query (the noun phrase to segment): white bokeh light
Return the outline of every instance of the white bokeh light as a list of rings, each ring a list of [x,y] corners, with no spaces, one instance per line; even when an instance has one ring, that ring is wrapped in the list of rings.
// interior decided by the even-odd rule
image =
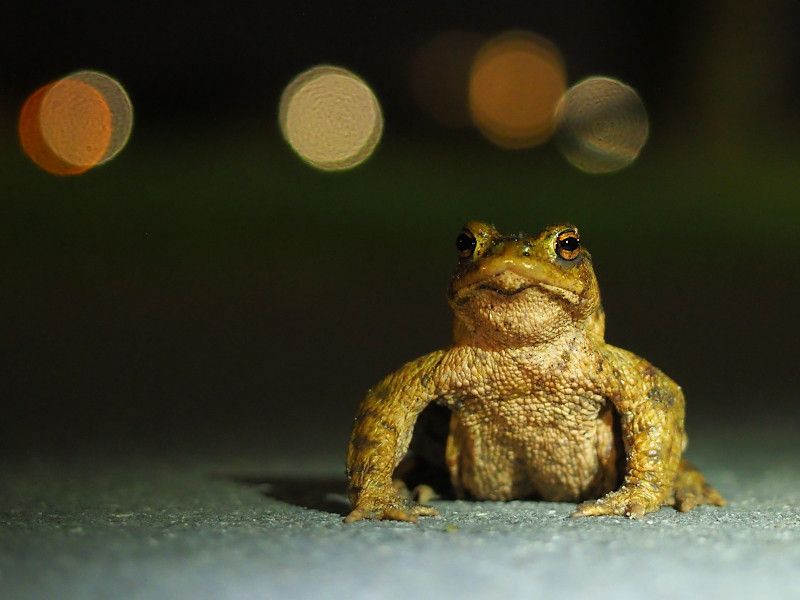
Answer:
[[[380,139],[383,129],[383,119],[380,106],[373,92],[365,82],[350,71],[339,67],[325,65],[315,67],[295,77],[283,92],[279,108],[279,122],[284,138],[301,158],[316,168],[329,171],[350,169],[364,162],[374,151]]]

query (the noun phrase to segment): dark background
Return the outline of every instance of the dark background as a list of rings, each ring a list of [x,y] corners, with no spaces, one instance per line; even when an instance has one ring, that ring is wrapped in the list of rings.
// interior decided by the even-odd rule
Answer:
[[[688,396],[690,434],[705,428],[743,428],[769,435],[774,428],[797,428],[797,369],[800,154],[800,2],[719,1],[702,3],[582,2],[511,3],[407,2],[401,6],[298,2],[276,8],[252,3],[22,3],[3,9],[0,40],[0,317],[2,348],[0,443],[4,451],[29,455],[152,448],[233,452],[239,447],[342,455],[353,413],[365,389],[404,361],[448,343],[451,323],[443,292],[454,260],[453,240],[465,219],[491,220],[503,231],[536,231],[552,221],[574,221],[593,254],[608,314],[608,341],[644,355],[682,384]],[[407,68],[417,48],[437,32],[457,28],[490,35],[511,28],[532,30],[550,38],[563,52],[571,83],[597,72],[620,78],[639,90],[651,117],[651,138],[637,163],[616,175],[588,176],[569,166],[551,144],[529,151],[501,151],[473,131],[444,129],[427,118],[412,101]],[[57,178],[40,171],[21,154],[16,137],[16,115],[26,96],[41,85],[82,67],[106,71],[125,84],[135,107],[134,133],[128,146],[112,163],[79,177]],[[303,164],[281,140],[276,121],[279,93],[296,73],[321,62],[351,68],[372,85],[385,111],[385,133],[374,158],[352,172],[324,175]]]

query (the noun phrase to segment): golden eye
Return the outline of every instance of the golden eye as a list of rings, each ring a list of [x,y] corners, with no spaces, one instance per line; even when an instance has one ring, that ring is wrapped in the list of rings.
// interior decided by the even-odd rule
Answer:
[[[556,238],[555,247],[556,254],[561,258],[565,260],[573,260],[579,256],[580,252],[580,240],[576,231],[572,230],[567,230],[558,234]]]
[[[476,238],[470,230],[465,228],[457,237],[456,242],[456,246],[459,256],[463,258],[468,258],[472,256],[477,245]]]

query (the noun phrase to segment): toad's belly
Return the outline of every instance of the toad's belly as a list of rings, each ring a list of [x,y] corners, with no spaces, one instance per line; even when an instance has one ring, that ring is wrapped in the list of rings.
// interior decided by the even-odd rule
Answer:
[[[614,423],[614,412],[610,405],[588,399],[581,402],[553,405],[523,401],[485,409],[454,412],[451,421],[446,457],[453,485],[459,494],[480,499],[501,500],[533,497],[551,501],[577,501],[600,496],[618,487],[620,475],[621,442]]]

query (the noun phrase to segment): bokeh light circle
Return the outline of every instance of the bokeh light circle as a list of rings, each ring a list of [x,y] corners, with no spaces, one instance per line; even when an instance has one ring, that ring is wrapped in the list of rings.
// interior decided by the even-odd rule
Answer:
[[[52,83],[39,89],[29,96],[22,108],[20,114],[18,131],[21,145],[24,152],[36,165],[46,172],[57,175],[76,175],[84,172],[91,167],[70,164],[57,155],[45,139],[39,117],[43,100],[51,88]]]
[[[570,88],[559,103],[557,111],[558,127],[557,141],[560,151],[571,164],[585,172],[595,174],[614,172],[631,164],[638,156],[649,136],[649,120],[644,104],[636,91],[628,85],[609,77],[594,76],[581,81]]]
[[[468,101],[468,95],[471,66],[477,53],[485,41],[485,36],[472,32],[456,30],[440,32],[420,46],[415,53],[410,66],[410,77],[411,91],[416,104],[430,117],[440,125],[453,128],[464,128],[472,125]]]
[[[71,78],[66,78],[53,84],[43,96],[39,112],[40,129],[44,140],[57,156],[66,162],[80,168],[88,169],[100,162],[108,147],[111,135],[111,112],[101,94],[90,85]]]
[[[120,83],[106,74],[95,71],[81,71],[71,75],[69,79],[82,82],[90,86],[101,94],[109,110],[111,118],[111,135],[105,152],[99,164],[103,164],[109,161],[119,154],[126,145],[132,132],[133,124],[133,108],[128,94]]]
[[[514,31],[504,33],[490,40],[481,48],[472,66],[469,85],[469,104],[473,122],[484,135],[499,146],[511,149],[534,147],[548,140],[555,131],[555,109],[566,88],[566,71],[560,54],[553,44],[544,38],[529,32]]]
[[[322,65],[310,69],[294,78],[283,92],[279,108],[279,122],[284,138],[300,157],[313,166],[322,170],[343,170],[352,168],[364,162],[374,152],[383,131],[383,116],[377,99],[367,84],[352,72],[339,67]]]
[[[118,154],[127,143],[132,129],[133,109],[127,94],[120,84],[105,74],[93,71],[80,71],[44,86],[29,96],[21,109],[19,123],[19,135],[23,150],[35,164],[47,172],[58,175],[77,175],[106,162]]]

